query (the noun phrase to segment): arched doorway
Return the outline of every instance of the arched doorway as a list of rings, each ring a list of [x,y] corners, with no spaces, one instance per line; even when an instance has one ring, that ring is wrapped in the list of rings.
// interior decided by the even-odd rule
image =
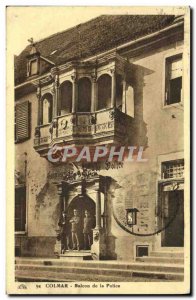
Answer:
[[[73,247],[72,239],[72,235],[71,232],[72,228],[71,222],[70,222],[74,215],[74,210],[77,210],[78,212],[79,221],[78,226],[79,230],[78,231],[78,237],[80,245],[80,250],[85,248],[84,247],[84,232],[83,234],[84,223],[85,211],[87,210],[90,217],[91,217],[92,221],[92,228],[96,227],[95,226],[95,211],[96,207],[94,202],[89,196],[85,195],[79,195],[81,196],[76,196],[70,203],[68,207],[67,214],[68,219],[69,223],[69,243],[71,250]],[[92,241],[93,233],[91,229],[90,236],[91,243],[92,245]]]

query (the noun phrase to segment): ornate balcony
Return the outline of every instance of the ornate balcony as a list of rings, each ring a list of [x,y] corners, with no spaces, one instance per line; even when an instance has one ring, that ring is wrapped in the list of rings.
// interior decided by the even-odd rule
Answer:
[[[71,113],[55,118],[50,124],[42,125],[36,127],[36,137],[34,140],[34,148],[41,156],[45,156],[50,148],[55,145],[77,145],[75,146],[84,145],[119,144],[123,145],[125,143],[125,139],[127,131],[133,121],[133,118],[127,115],[116,108],[110,108],[106,109],[92,113],[88,112],[75,113]]]

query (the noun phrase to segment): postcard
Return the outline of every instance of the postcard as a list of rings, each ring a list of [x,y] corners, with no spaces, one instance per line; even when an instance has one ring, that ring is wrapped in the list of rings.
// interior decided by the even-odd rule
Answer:
[[[7,19],[7,276],[7,294],[53,294],[76,295],[183,294],[190,294],[190,109],[190,7],[86,7],[45,6],[7,6]]]

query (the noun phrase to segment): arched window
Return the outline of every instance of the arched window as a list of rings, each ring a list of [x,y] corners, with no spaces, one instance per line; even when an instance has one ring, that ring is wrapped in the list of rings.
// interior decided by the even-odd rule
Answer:
[[[45,124],[51,123],[52,119],[53,103],[52,103],[53,101],[52,96],[51,94],[47,94],[42,97],[42,123]]]
[[[122,111],[122,106],[123,90],[123,82],[122,77],[121,75],[117,75],[116,78],[116,107],[120,110]]]
[[[65,115],[63,114],[71,113],[72,109],[72,83],[70,81],[66,81],[62,83],[60,87],[60,115]]]
[[[80,112],[90,112],[91,110],[91,82],[88,78],[84,77],[86,78],[81,78],[78,82],[78,106],[77,111]]]
[[[98,90],[98,97],[97,110],[108,108],[112,107],[111,106],[111,76],[107,75],[109,74],[104,74],[99,77],[97,82]]]

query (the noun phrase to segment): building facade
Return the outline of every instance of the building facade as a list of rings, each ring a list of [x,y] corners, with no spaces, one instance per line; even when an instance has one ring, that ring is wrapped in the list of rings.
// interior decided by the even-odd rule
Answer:
[[[31,42],[15,60],[15,247],[16,256],[47,257],[68,255],[79,250],[84,255],[91,255],[93,259],[133,260],[138,256],[148,255],[152,251],[163,249],[184,249],[184,177],[183,92],[184,72],[183,65],[184,43],[184,23],[183,16],[165,15],[143,16],[102,16],[80,25],[37,42]],[[143,149],[142,160],[133,159],[133,161],[103,160],[97,162],[57,161],[50,162],[48,154],[53,147],[76,147],[80,150],[84,145],[93,149],[97,146],[115,147],[115,152],[119,151],[119,146],[132,146]],[[74,250],[71,222],[75,209],[81,221],[78,236],[80,249]],[[84,239],[85,210],[89,213],[92,223],[90,230],[90,248],[86,250]],[[68,223],[63,234],[61,223],[62,212],[64,212]]]

